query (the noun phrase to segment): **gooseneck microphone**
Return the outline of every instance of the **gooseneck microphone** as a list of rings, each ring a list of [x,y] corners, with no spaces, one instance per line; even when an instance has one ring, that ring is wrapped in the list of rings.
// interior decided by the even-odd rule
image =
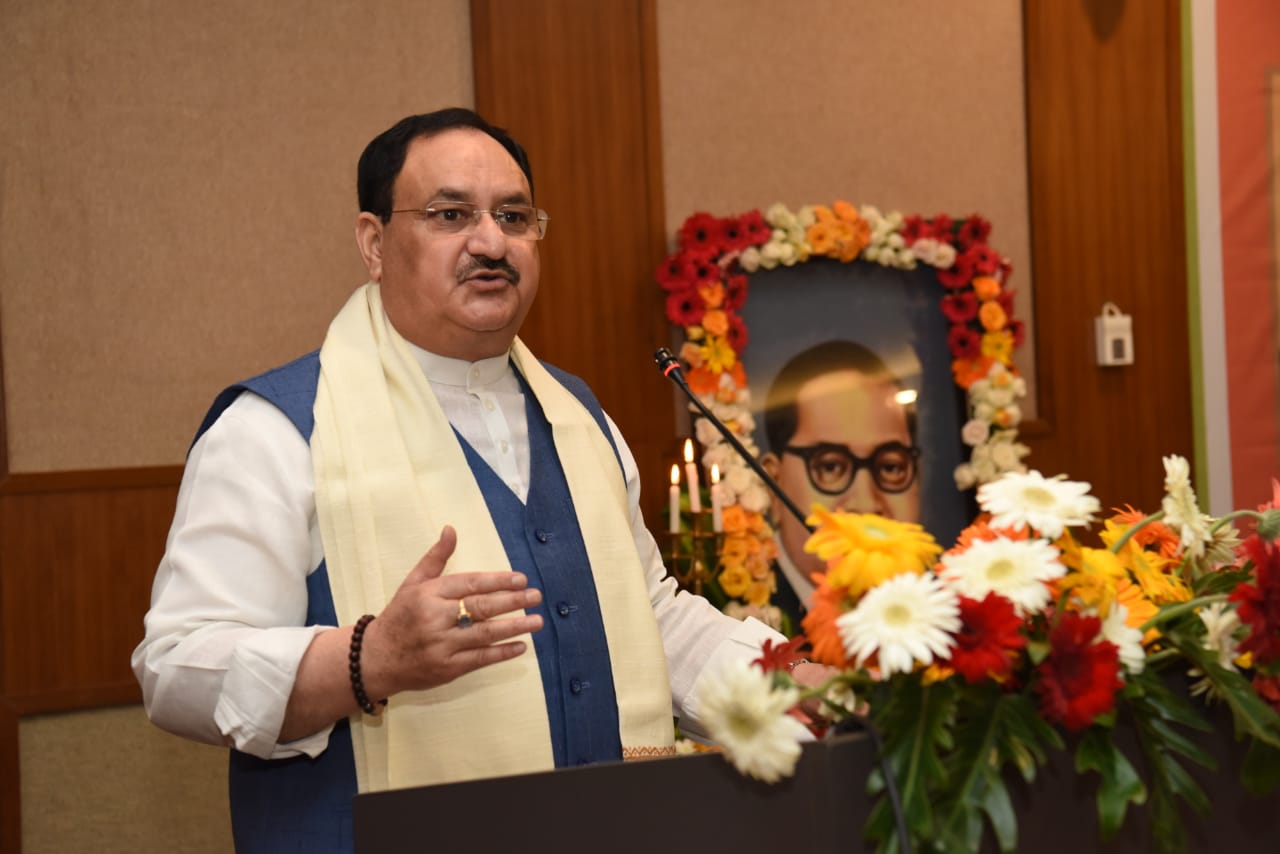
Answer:
[[[716,428],[737,453],[752,469],[772,492],[801,524],[811,532],[815,529],[806,522],[806,516],[733,434],[702,402],[691,390],[688,385],[677,357],[668,348],[659,348],[654,354],[654,361],[663,374],[677,385],[705,418]]]

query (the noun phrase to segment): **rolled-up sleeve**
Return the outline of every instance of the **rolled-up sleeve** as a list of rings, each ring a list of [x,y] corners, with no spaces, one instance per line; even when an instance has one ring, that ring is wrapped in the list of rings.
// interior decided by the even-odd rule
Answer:
[[[244,392],[191,449],[180,488],[173,522],[155,579],[143,640],[134,652],[131,663],[142,688],[147,713],[159,727],[194,740],[229,746],[266,759],[324,751],[331,727],[289,744],[276,743],[300,660],[320,626],[304,627],[308,601],[306,578],[320,563],[322,552],[315,520],[312,470],[308,444],[282,412],[258,396]]]

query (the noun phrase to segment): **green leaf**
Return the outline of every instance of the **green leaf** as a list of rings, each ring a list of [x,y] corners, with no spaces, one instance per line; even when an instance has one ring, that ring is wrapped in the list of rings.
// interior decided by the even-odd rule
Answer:
[[[1255,796],[1260,797],[1272,793],[1280,784],[1280,750],[1264,742],[1254,740],[1250,745],[1245,756],[1241,771],[1241,778],[1246,791]]]
[[[1258,696],[1249,681],[1239,673],[1223,667],[1217,662],[1217,652],[1203,648],[1198,637],[1188,635],[1182,632],[1171,632],[1165,635],[1166,641],[1172,644],[1209,679],[1218,693],[1231,709],[1237,736],[1247,734],[1276,748],[1280,748],[1280,715]]]
[[[948,681],[925,686],[910,675],[900,675],[887,682],[872,701],[874,723],[881,735],[883,752],[897,784],[908,830],[916,840],[930,840],[934,835],[933,794],[945,788],[946,774],[940,752],[952,744],[950,729],[954,721],[955,689]],[[876,801],[869,815],[865,831],[868,838],[896,850],[894,817],[881,775]]]
[[[1101,832],[1104,839],[1111,839],[1122,826],[1129,803],[1142,804],[1146,799],[1146,789],[1133,766],[1113,742],[1111,729],[1092,727],[1087,730],[1077,747],[1075,764],[1077,772],[1095,771],[1102,777],[1096,797]]]

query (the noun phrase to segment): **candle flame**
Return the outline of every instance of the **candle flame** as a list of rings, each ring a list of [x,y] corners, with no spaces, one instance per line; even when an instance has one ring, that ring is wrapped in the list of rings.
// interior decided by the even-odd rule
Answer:
[[[671,468],[671,485],[678,485],[680,480],[679,465],[674,463]]]
[[[711,480],[712,484],[718,484],[720,481],[720,473],[719,469],[718,464],[713,464],[711,468]]]
[[[683,452],[685,463],[692,463],[694,458],[693,451],[693,445],[691,439],[686,439]]]

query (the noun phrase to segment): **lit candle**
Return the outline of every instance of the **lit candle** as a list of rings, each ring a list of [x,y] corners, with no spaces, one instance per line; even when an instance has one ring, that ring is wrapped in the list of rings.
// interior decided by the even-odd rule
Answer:
[[[685,469],[689,492],[691,511],[695,513],[701,512],[700,486],[697,466],[694,462],[693,445],[691,439],[686,439],[684,449]]]
[[[671,484],[669,490],[669,531],[677,534],[680,530],[680,516],[679,499],[680,495],[679,480],[679,464],[673,464],[671,471]]]
[[[710,500],[711,504],[713,532],[718,533],[723,531],[722,499],[721,497],[720,474],[718,466],[713,464],[711,470]]]

